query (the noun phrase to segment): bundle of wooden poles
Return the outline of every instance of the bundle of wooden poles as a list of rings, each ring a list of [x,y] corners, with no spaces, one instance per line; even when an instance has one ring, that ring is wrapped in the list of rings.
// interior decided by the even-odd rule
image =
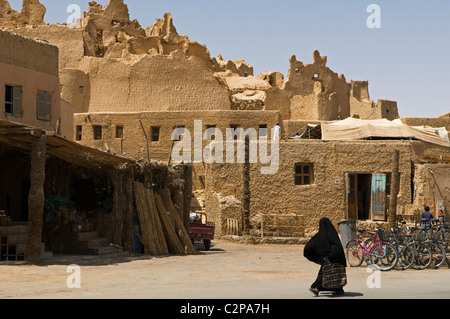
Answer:
[[[194,246],[184,225],[181,217],[172,202],[169,189],[163,189],[158,192],[146,187],[143,183],[134,182],[134,192],[135,200],[140,226],[141,233],[138,235],[144,247],[144,253],[149,255],[158,256],[171,254],[182,255],[193,255],[198,253]]]

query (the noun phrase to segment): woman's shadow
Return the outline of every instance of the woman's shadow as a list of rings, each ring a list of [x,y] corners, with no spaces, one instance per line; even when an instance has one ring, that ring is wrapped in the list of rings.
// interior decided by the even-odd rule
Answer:
[[[333,294],[332,292],[328,292],[322,291],[324,292],[320,292],[319,296],[316,297],[318,298],[322,297],[335,298],[348,298],[359,297],[363,297],[364,295],[364,294],[357,292],[346,292],[343,294]]]

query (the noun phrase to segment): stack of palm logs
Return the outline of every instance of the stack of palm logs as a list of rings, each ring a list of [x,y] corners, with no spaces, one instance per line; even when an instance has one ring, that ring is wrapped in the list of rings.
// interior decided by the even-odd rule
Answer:
[[[189,255],[198,254],[182,221],[182,219],[172,202],[169,189],[163,189],[158,192],[146,187],[143,183],[134,182],[135,201],[141,230],[138,235],[144,248],[144,253],[149,255],[158,256],[171,254],[180,255]]]

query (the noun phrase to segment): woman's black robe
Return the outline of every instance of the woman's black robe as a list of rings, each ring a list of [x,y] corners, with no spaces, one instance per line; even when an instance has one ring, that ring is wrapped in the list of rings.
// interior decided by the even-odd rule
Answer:
[[[318,264],[322,266],[323,264],[323,260],[326,256],[332,263],[338,263],[346,267],[347,266],[345,254],[344,250],[337,232],[331,222],[328,218],[322,218],[319,223],[319,232],[311,238],[311,239],[306,245],[304,249],[304,257],[310,261]],[[311,287],[321,290],[325,290],[322,286],[322,267],[321,267],[317,278]]]

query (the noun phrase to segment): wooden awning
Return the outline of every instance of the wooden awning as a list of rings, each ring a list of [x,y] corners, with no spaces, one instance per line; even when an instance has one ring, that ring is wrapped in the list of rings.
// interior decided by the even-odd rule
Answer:
[[[47,133],[38,128],[3,120],[0,120],[0,143],[9,147],[19,149],[26,152],[31,152],[31,144],[34,136],[39,136],[43,134],[47,134],[47,155],[56,157],[79,166],[94,169],[100,168],[104,166],[116,167],[117,168],[124,167],[129,164],[135,164],[133,160],[123,157],[107,153],[103,151],[91,148],[53,134]]]

